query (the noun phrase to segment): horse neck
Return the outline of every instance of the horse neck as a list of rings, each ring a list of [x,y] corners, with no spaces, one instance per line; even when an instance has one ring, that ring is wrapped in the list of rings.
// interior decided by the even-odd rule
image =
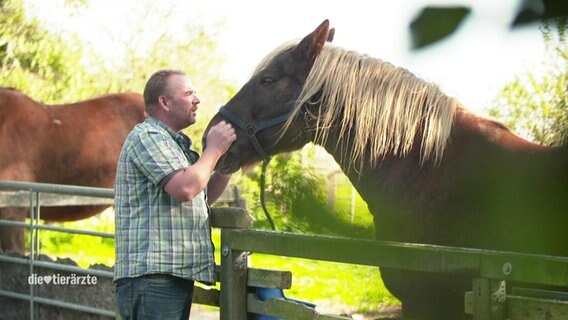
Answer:
[[[367,202],[377,196],[378,191],[381,195],[390,196],[396,189],[403,189],[406,184],[417,175],[419,171],[432,167],[431,163],[420,165],[419,145],[411,150],[405,157],[388,156],[378,163],[375,164],[365,161],[361,164],[351,161],[350,158],[353,153],[353,143],[344,137],[340,137],[338,132],[332,131],[323,146],[329,154],[331,154],[354,186],[363,198]]]
[[[463,108],[459,108],[456,113],[454,126],[456,129],[454,135],[463,140],[459,135],[469,136],[471,141],[494,146],[512,152],[545,152],[553,150],[550,147],[537,144],[529,141],[513,133],[504,125],[498,121],[477,115]]]

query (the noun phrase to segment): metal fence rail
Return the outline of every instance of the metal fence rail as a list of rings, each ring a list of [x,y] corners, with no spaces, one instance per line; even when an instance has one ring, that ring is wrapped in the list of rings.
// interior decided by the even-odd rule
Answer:
[[[0,190],[22,190],[32,192],[61,194],[83,196],[102,198],[107,198],[114,199],[114,193],[113,189],[107,188],[88,187],[82,186],[75,186],[52,184],[46,183],[26,182],[12,181],[0,180]]]
[[[18,221],[0,220],[0,225],[5,226],[25,228],[29,230],[30,237],[29,241],[30,247],[29,259],[6,256],[0,256],[0,261],[25,265],[29,265],[29,271],[30,277],[37,268],[91,275],[98,277],[112,279],[113,273],[108,271],[84,268],[45,261],[38,261],[40,253],[39,230],[45,230],[109,238],[114,238],[114,234],[110,233],[87,230],[81,230],[41,224],[40,220],[41,206],[90,205],[112,205],[114,196],[113,189],[58,185],[54,184],[7,181],[0,181],[0,190],[12,190],[7,192],[0,192],[0,207],[29,207],[29,223]],[[38,296],[34,285],[30,284],[30,289],[28,294],[17,293],[0,289],[0,296],[29,301],[30,318],[34,317],[36,304],[43,304],[102,316],[115,317],[115,310],[109,310],[73,303]],[[62,195],[74,197],[60,197]]]

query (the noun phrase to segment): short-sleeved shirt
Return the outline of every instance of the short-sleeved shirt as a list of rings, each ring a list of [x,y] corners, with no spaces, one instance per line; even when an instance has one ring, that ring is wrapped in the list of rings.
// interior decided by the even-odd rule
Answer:
[[[152,274],[166,274],[210,284],[215,283],[215,272],[214,249],[211,239],[211,230],[205,189],[190,201],[180,202],[168,194],[163,187],[173,174],[188,167],[198,159],[197,153],[190,148],[191,140],[182,133],[176,133],[159,120],[151,117],[135,126],[126,139],[119,157],[115,186],[115,249],[116,259],[114,280]]]

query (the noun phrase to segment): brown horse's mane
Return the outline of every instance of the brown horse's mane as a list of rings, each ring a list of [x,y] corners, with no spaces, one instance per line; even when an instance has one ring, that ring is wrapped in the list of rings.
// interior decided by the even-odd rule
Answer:
[[[332,127],[339,130],[339,137],[347,137],[350,132],[354,133],[355,137],[349,137],[354,151],[348,161],[362,165],[365,160],[375,164],[388,155],[405,156],[411,149],[417,137],[421,137],[420,163],[430,160],[436,163],[440,162],[449,137],[456,109],[460,105],[457,100],[444,94],[437,86],[421,79],[404,69],[378,59],[326,43],[322,51],[317,57],[293,110],[291,119],[300,111],[301,106],[307,103],[320,103],[324,106],[314,118],[316,122],[315,142],[322,145],[326,143]],[[282,45],[261,61],[254,74],[260,72],[276,57],[297,45],[299,41],[292,41]],[[284,126],[284,131],[288,128],[292,120]],[[313,101],[313,96],[319,96],[318,101]]]

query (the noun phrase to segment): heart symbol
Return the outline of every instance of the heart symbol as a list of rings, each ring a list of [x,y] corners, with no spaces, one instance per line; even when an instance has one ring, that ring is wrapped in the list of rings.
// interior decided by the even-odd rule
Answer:
[[[47,275],[42,278],[44,278],[44,282],[48,284],[52,281],[52,277],[51,275],[47,276]]]

